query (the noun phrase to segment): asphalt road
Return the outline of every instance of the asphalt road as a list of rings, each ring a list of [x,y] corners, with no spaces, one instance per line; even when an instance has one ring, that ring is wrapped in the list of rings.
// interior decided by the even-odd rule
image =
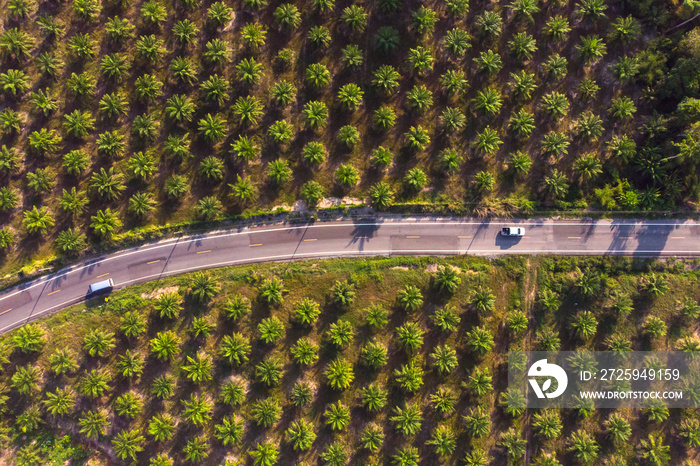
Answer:
[[[135,248],[81,263],[0,294],[0,333],[21,325],[34,318],[84,300],[90,283],[112,278],[117,288],[195,270],[256,262],[297,260],[321,257],[390,255],[446,255],[463,254],[486,255],[521,254],[601,255],[668,256],[700,256],[700,224],[692,221],[567,221],[544,220],[511,221],[422,218],[418,219],[378,219],[350,222],[318,222],[306,225],[277,225],[218,232],[164,241]],[[527,233],[521,238],[510,238],[499,235],[501,227],[515,224],[525,227]]]

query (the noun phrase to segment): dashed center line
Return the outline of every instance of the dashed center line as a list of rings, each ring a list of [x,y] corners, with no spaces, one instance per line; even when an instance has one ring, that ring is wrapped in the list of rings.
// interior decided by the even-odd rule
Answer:
[[[13,309],[11,308],[8,309],[4,311],[0,312],[0,315],[3,315],[11,311]]]
[[[249,247],[255,247],[262,246],[262,243],[259,243],[255,244],[249,244]]]
[[[302,241],[307,242],[317,241],[317,239],[305,239]]]
[[[419,236],[406,236],[406,238],[411,239],[418,239],[421,237]]]
[[[474,237],[470,235],[468,236],[458,236],[458,238],[462,238],[469,239]]]
[[[106,276],[110,274],[108,273],[106,273],[104,274],[99,275],[95,278],[101,278]]]
[[[147,262],[147,266],[148,265],[160,262],[162,260],[153,260],[155,261],[151,261]]]
[[[568,239],[581,239],[581,236],[569,236]]]
[[[60,292],[60,288],[59,290],[56,290],[48,293],[47,296],[53,295],[54,294]]]
[[[369,239],[369,237],[367,236],[356,236],[353,238],[358,239]]]
[[[669,238],[674,239],[683,239],[686,237],[684,236],[672,236]]]
[[[195,253],[197,254],[202,254],[209,253],[212,251],[210,250],[205,250],[203,251],[199,251]]]

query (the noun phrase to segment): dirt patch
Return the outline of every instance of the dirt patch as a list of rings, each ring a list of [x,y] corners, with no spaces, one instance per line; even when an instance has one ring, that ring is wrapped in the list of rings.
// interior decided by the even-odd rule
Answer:
[[[171,287],[160,288],[149,293],[142,293],[140,296],[145,299],[156,299],[165,294],[169,294],[178,292],[180,286],[169,286]]]
[[[409,267],[405,266],[394,266],[392,267],[391,268],[391,269],[408,270],[409,270]]]
[[[436,273],[438,270],[438,264],[429,264],[426,268],[426,272],[431,273]],[[458,273],[468,273],[473,271],[469,271],[465,272],[461,269],[458,267],[452,265],[446,265],[453,270]]]

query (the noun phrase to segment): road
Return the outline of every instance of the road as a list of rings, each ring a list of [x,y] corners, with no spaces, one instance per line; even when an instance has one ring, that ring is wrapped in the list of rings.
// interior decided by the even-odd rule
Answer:
[[[284,261],[323,257],[388,255],[447,255],[462,254],[485,255],[520,254],[677,256],[700,256],[700,224],[692,221],[623,221],[528,220],[510,221],[433,218],[407,219],[381,219],[323,222],[299,225],[276,225],[217,232],[168,240],[130,249],[81,263],[0,294],[0,333],[21,325],[32,319],[84,300],[90,283],[111,278],[117,288],[201,269],[267,261]],[[501,227],[514,224],[526,227],[524,238],[506,238],[498,234]]]

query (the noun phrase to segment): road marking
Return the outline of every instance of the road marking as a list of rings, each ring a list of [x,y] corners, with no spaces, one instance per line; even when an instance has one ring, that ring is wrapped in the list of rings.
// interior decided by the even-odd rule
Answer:
[[[148,265],[160,262],[162,260],[153,260],[155,261],[151,261],[147,262],[147,266]]]
[[[89,263],[76,264],[65,268],[45,277],[40,277],[36,281],[25,284],[23,288],[7,294],[0,296],[1,301],[33,288],[44,284],[61,274],[65,276],[117,259],[166,247],[173,247],[175,242],[180,246],[203,240],[198,234],[182,238],[171,238],[162,240],[156,244],[150,245],[125,252],[117,252],[113,255],[98,259]],[[370,226],[375,227],[402,227],[408,225],[425,225],[434,220],[430,219],[424,221],[407,220],[393,223],[385,222],[371,222],[352,224],[343,223],[306,225],[293,227],[285,226],[266,229],[265,227],[253,226],[242,227],[239,231],[224,233],[205,237],[206,240],[210,240],[234,236],[246,235],[256,231],[267,233],[282,231],[291,231],[303,229]],[[600,227],[635,227],[647,225],[658,227],[679,227],[700,226],[700,223],[683,221],[674,222],[662,221],[639,222],[611,221],[577,222],[532,221],[522,223],[534,227],[589,226]],[[468,221],[447,221],[438,223],[442,225],[470,225],[483,226],[484,222]],[[495,221],[488,224],[494,226],[504,225],[502,226],[512,225],[513,222]],[[697,251],[679,251],[675,253],[684,253],[697,254]]]
[[[203,250],[205,251],[200,251],[196,252],[196,254],[200,254],[209,253],[212,251],[210,250]]]
[[[305,239],[302,241],[307,242],[317,241],[317,239]]]
[[[465,239],[473,238],[473,236],[458,236],[458,238],[467,238]]]
[[[421,237],[419,236],[406,236],[406,238],[413,239],[417,239]]]
[[[11,311],[13,309],[11,308],[8,309],[4,311],[0,312],[0,315],[3,315]]]
[[[369,237],[365,236],[355,236],[355,239],[369,239]]]
[[[579,236],[569,236],[568,239],[581,239],[581,237]]]
[[[95,278],[101,278],[106,276],[110,274],[108,273],[106,273],[104,274],[99,275]]]
[[[684,236],[672,236],[669,238],[674,239],[683,239],[686,237]]]
[[[51,292],[47,294],[49,296],[59,292],[60,290],[61,289],[57,290]]]
[[[532,238],[529,236],[523,236],[523,238]]]
[[[262,246],[262,243],[259,243],[255,244],[250,244],[249,247],[255,247]]]

